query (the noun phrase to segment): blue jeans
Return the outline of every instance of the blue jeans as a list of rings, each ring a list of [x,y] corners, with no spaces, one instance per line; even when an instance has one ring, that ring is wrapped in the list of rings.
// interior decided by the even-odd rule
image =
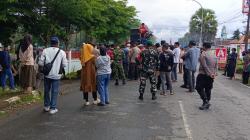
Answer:
[[[109,94],[108,87],[110,79],[110,74],[105,74],[103,75],[99,75],[98,74],[97,79],[98,92],[100,95],[101,103],[104,104],[108,102],[109,102]]]
[[[167,89],[168,88],[164,88],[166,87],[166,82],[167,84],[167,86],[169,89],[171,93],[173,91],[171,77],[170,76],[171,72],[160,72],[161,81],[162,83],[161,82],[162,86],[162,92],[165,93],[166,93]]]
[[[15,88],[14,83],[14,78],[12,73],[11,68],[6,68],[8,69],[3,69],[1,76],[1,85],[4,89],[6,85],[6,76],[8,76],[10,85],[10,88],[13,89]]]
[[[51,79],[47,78],[44,78],[44,106],[46,107],[50,107],[50,109],[55,109],[57,104],[57,99],[59,91],[59,88],[60,80]]]
[[[173,66],[171,74],[171,79],[173,80],[177,80],[177,67],[178,63],[174,63]]]
[[[189,91],[192,91],[193,92],[195,88],[195,71],[189,70],[188,71],[187,76],[187,80],[189,87]]]

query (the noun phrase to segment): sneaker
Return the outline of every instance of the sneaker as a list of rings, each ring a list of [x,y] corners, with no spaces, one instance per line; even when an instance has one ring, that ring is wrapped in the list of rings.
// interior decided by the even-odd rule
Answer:
[[[110,104],[110,102],[105,102],[105,104]]]
[[[179,87],[184,88],[189,88],[185,85],[182,85]]]
[[[211,105],[209,102],[208,102],[206,106],[206,109],[209,109]]]
[[[16,88],[12,89],[10,89],[10,92],[18,92],[18,89]]]
[[[52,109],[48,112],[52,115],[58,112],[58,109],[54,108],[56,109]]]
[[[106,105],[102,103],[98,103],[97,106],[104,106]]]
[[[50,107],[44,107],[44,109],[42,109],[46,112],[49,112],[50,111]]]
[[[187,91],[186,92],[192,93],[196,91],[194,90],[189,90]]]
[[[101,102],[100,101],[98,98],[97,100],[93,101],[93,104],[96,105]]]
[[[90,105],[90,102],[87,102],[83,105],[88,106]]]
[[[172,92],[170,92],[170,95],[174,95],[174,93]]]
[[[204,110],[209,109],[210,105],[209,103],[203,103],[202,106],[199,107],[200,110]]]
[[[161,92],[160,95],[165,95],[165,92]]]

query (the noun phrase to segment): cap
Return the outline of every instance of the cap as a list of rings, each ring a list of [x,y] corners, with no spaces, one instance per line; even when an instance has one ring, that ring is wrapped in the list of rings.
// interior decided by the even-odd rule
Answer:
[[[153,46],[153,42],[149,40],[146,42],[147,47],[148,46]]]
[[[52,36],[50,42],[51,40],[51,45],[55,45],[59,43],[59,38],[56,36]]]

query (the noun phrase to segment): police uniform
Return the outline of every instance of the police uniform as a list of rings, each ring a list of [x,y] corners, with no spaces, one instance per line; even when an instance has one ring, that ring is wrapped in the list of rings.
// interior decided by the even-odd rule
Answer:
[[[142,100],[143,100],[143,95],[145,90],[146,84],[146,80],[149,79],[150,81],[151,87],[152,99],[155,100],[156,98],[155,93],[156,95],[157,90],[156,83],[156,78],[155,71],[158,71],[159,69],[159,60],[157,51],[151,48],[144,50],[141,54],[142,61],[141,62],[142,67],[141,72],[140,84],[139,91],[140,94],[139,99]]]
[[[115,48],[114,51],[114,55],[113,66],[113,70],[114,78],[116,81],[115,85],[119,85],[118,79],[121,78],[123,80],[123,84],[125,84],[125,75],[122,62],[122,58],[124,57],[124,54],[122,50],[118,48]]]

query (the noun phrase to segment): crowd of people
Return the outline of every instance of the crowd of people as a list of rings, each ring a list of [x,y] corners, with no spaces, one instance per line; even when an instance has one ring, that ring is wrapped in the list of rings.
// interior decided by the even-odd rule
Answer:
[[[109,91],[109,83],[112,78],[115,86],[119,86],[121,80],[123,86],[129,81],[139,81],[139,100],[143,100],[146,87],[147,79],[149,79],[151,86],[150,91],[152,95],[152,100],[157,100],[157,91],[160,91],[160,95],[165,96],[169,93],[170,95],[174,95],[174,88],[173,84],[179,81],[177,72],[183,74],[183,85],[180,87],[188,89],[187,92],[198,92],[203,102],[200,108],[201,110],[208,109],[210,105],[211,94],[214,80],[217,74],[217,59],[211,49],[211,43],[204,43],[202,48],[197,47],[196,42],[190,41],[188,47],[181,47],[179,43],[175,42],[173,46],[164,41],[154,44],[150,41],[146,41],[145,45],[140,42],[131,42],[121,46],[115,45],[95,45],[90,43],[86,43],[81,46],[80,53],[80,61],[82,66],[80,88],[83,94],[84,104],[86,106],[90,105],[89,97],[89,93],[92,93],[93,100],[93,104],[100,106],[105,106],[110,104]],[[57,105],[57,99],[60,87],[60,81],[67,63],[66,53],[59,47],[60,42],[58,37],[52,36],[50,40],[50,47],[43,49],[42,53],[36,52],[33,47],[31,35],[27,35],[22,39],[17,51],[17,58],[18,66],[13,65],[11,57],[8,48],[4,48],[0,43],[0,72],[1,86],[5,91],[6,85],[6,77],[8,77],[11,90],[16,90],[15,85],[15,79],[19,79],[19,84],[25,93],[31,93],[38,88],[42,80],[44,81],[44,111],[54,114],[58,112]],[[226,71],[229,77],[233,77],[236,64],[237,56],[234,49],[229,57]],[[248,82],[250,67],[250,51],[246,51],[244,57],[243,84]],[[198,65],[199,65],[198,74],[196,74]]]
[[[225,67],[223,75],[229,77],[230,80],[233,80],[235,77],[236,70],[238,58],[238,55],[235,48],[232,48],[231,52],[228,56],[227,58],[227,62]],[[246,85],[248,85],[249,81],[250,73],[250,50],[247,50],[242,53],[243,58],[243,62],[242,77],[242,83]]]
[[[157,100],[157,91],[160,90],[160,95],[166,96],[168,91],[170,95],[174,95],[173,85],[178,79],[177,73],[179,67],[179,73],[184,73],[183,78],[184,84],[180,87],[189,89],[186,92],[194,92],[196,89],[200,95],[203,103],[200,109],[204,110],[209,108],[210,104],[209,102],[211,98],[211,91],[213,87],[213,81],[217,73],[217,60],[211,51],[211,44],[205,42],[202,49],[197,47],[195,41],[190,41],[189,46],[185,48],[181,48],[179,43],[176,41],[174,45],[170,45],[164,41],[154,44],[150,41],[147,41],[145,45],[139,43],[131,42],[121,47],[117,45],[106,46],[104,45],[97,46],[89,44],[84,44],[81,48],[81,58],[80,58],[82,66],[81,87],[85,101],[85,105],[90,105],[88,98],[88,93],[92,93],[94,100],[93,104],[97,104],[99,106],[104,106],[109,104],[109,94],[108,87],[111,78],[115,81],[114,85],[119,86],[119,79],[122,79],[122,84],[126,84],[127,80],[130,81],[139,79],[139,100],[143,100],[147,81],[149,79],[151,86],[150,91],[152,95],[152,100]],[[197,83],[195,75],[199,59],[200,63],[199,73],[197,77]],[[97,96],[97,91],[100,95],[100,102]]]

